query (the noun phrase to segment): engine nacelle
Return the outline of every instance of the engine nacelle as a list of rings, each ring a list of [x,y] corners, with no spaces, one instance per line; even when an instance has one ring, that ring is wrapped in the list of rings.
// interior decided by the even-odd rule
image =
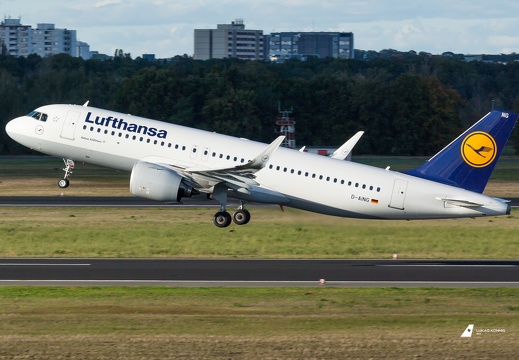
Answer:
[[[130,184],[130,191],[133,195],[159,201],[167,202],[174,201],[178,202],[183,197],[190,197],[197,191],[185,184],[182,177],[174,171],[158,164],[143,161],[139,161],[134,166],[131,173]]]

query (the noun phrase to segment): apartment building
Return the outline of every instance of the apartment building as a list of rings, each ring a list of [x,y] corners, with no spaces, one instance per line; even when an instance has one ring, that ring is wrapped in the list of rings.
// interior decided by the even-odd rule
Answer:
[[[237,58],[247,60],[264,60],[263,30],[251,30],[245,29],[245,25],[241,19],[237,19],[230,24],[218,24],[216,29],[194,29],[194,59],[199,60],[203,60],[229,58]]]
[[[32,30],[32,37],[34,49],[34,53],[42,57],[48,56],[49,55],[60,54],[64,53],[74,57],[77,57],[78,48],[77,50],[76,30],[56,29],[54,24],[42,23],[37,25],[37,28]]]
[[[2,53],[18,57],[23,56],[27,56],[33,53],[33,46],[31,26],[22,25],[20,19],[5,18],[0,24],[0,45],[2,49]]]

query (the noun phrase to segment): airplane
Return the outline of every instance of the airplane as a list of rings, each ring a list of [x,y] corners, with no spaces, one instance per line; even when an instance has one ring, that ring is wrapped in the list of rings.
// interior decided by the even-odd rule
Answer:
[[[57,184],[62,188],[69,186],[69,178],[77,161],[130,172],[130,191],[133,195],[163,202],[178,202],[183,198],[202,193],[218,201],[220,208],[213,218],[215,226],[225,228],[233,222],[238,225],[247,224],[252,218],[244,203],[252,202],[274,204],[335,216],[370,219],[436,219],[493,216],[510,214],[511,208],[506,200],[487,196],[482,193],[519,116],[515,112],[491,111],[424,164],[408,172],[398,172],[343,160],[342,151],[330,157],[279,147],[285,137],[281,136],[268,144],[88,106],[88,102],[83,105],[52,104],[40,107],[7,123],[6,131],[11,138],[23,145],[45,154],[65,159],[64,177]],[[241,204],[232,216],[226,210],[228,197],[239,199]],[[357,141],[357,134],[348,146]]]

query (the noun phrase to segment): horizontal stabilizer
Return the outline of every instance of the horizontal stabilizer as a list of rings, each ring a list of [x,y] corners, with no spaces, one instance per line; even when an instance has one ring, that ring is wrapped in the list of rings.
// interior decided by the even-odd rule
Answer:
[[[468,207],[479,207],[484,205],[484,204],[462,199],[456,199],[447,197],[443,198],[437,198],[437,200],[439,200],[443,201],[447,204],[455,206]]]

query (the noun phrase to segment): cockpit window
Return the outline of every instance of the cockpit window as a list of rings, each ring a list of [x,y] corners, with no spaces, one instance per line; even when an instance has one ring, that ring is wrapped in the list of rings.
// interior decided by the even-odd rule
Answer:
[[[34,119],[45,122],[47,119],[47,114],[38,112],[37,111],[33,111],[26,115],[34,118]]]

